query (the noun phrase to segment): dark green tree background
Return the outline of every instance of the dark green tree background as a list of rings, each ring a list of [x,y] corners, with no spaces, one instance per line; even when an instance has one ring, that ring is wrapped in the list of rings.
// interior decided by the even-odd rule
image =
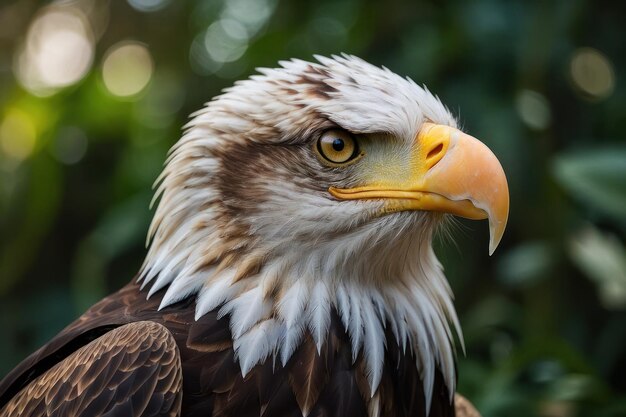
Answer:
[[[509,179],[512,206],[508,229],[495,256],[487,257],[487,224],[461,221],[452,243],[443,238],[437,247],[455,292],[467,349],[459,355],[459,389],[473,400],[485,416],[626,416],[626,85],[626,3],[603,1],[410,1],[327,0],[304,2],[280,0],[86,0],[53,2],[1,0],[0,13],[0,377],[96,301],[131,280],[143,260],[152,184],[160,171],[168,148],[177,140],[189,114],[233,82],[254,73],[254,67],[275,66],[278,60],[295,57],[310,60],[314,54],[351,53],[425,84],[457,114],[465,131],[485,141],[500,158]]]

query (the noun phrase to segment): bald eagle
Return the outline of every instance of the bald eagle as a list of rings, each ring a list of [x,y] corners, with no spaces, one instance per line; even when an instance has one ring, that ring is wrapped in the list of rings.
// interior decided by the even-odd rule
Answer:
[[[455,337],[462,338],[449,287],[432,247],[433,236],[450,215],[489,220],[491,254],[499,243],[507,221],[509,200],[505,175],[495,156],[484,144],[457,129],[456,120],[438,98],[414,82],[352,56],[316,57],[316,64],[295,59],[236,83],[194,115],[181,139],[172,147],[154,193],[158,205],[148,234],[149,250],[137,278],[119,291],[99,302],[16,368],[0,384],[0,416],[159,416],[451,416],[473,411],[460,397],[455,401]]]

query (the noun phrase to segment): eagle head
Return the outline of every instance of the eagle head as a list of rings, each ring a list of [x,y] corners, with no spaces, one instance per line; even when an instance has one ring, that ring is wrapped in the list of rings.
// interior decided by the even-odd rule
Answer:
[[[457,129],[456,120],[438,98],[412,81],[352,56],[317,57],[318,63],[292,60],[236,83],[195,113],[182,138],[172,147],[155,196],[159,202],[149,233],[150,247],[139,277],[151,294],[166,287],[161,308],[195,294],[197,319],[217,308],[221,317],[229,317],[234,348],[243,374],[270,357],[285,364],[305,337],[312,337],[319,350],[325,342],[333,313],[339,318],[349,336],[354,360],[362,354],[372,393],[380,383],[385,347],[384,329],[390,328],[399,347],[412,350],[423,379],[426,399],[431,397],[435,367],[441,371],[452,394],[455,381],[453,335],[460,332],[448,284],[431,246],[433,235],[449,215],[490,220],[490,253],[494,251],[504,231],[508,214],[508,189],[504,173],[495,156],[482,143]]]

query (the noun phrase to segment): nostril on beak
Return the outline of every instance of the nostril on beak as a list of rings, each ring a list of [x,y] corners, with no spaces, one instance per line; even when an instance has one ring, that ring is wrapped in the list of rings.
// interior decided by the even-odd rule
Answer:
[[[426,157],[426,161],[428,169],[430,169],[436,165],[442,158],[444,154],[444,147],[443,143],[439,143],[431,149],[428,153]]]

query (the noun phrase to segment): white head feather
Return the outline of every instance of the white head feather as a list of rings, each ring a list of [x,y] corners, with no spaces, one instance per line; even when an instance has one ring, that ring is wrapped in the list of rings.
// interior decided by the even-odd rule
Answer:
[[[440,216],[430,213],[406,212],[376,217],[382,203],[374,201],[337,201],[306,171],[316,164],[305,145],[315,133],[334,125],[356,134],[392,136],[400,145],[412,142],[424,121],[456,126],[455,120],[436,97],[412,81],[351,56],[329,58],[317,57],[319,64],[297,60],[282,62],[279,69],[260,69],[260,74],[235,84],[196,113],[181,140],[172,148],[154,199],[161,198],[148,235],[152,243],[139,276],[152,294],[168,285],[161,308],[197,293],[196,318],[219,307],[221,316],[229,315],[236,354],[243,374],[272,355],[285,364],[308,330],[320,349],[327,335],[332,309],[338,313],[350,337],[354,359],[362,352],[372,395],[376,392],[382,374],[385,346],[384,327],[389,325],[400,347],[413,350],[424,382],[426,400],[431,398],[436,366],[441,370],[452,396],[455,384],[453,336],[448,322],[461,337],[450,289],[432,249],[431,240]],[[273,161],[264,150],[280,148],[267,145],[284,145]]]

